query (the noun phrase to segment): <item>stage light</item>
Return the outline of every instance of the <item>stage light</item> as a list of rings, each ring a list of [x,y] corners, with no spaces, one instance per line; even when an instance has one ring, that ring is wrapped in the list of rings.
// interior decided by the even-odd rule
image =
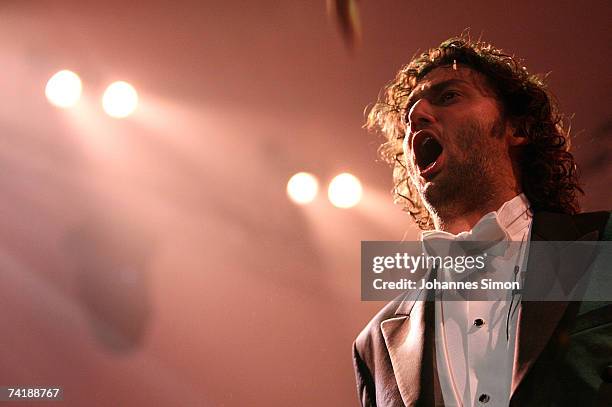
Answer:
[[[308,204],[314,200],[318,191],[318,181],[314,175],[304,172],[300,172],[291,177],[287,184],[287,194],[293,202],[300,204]]]
[[[355,206],[360,202],[362,195],[362,186],[359,180],[351,174],[347,173],[343,173],[338,175],[330,182],[328,190],[328,198],[333,205],[340,208],[349,208]]]
[[[138,104],[138,95],[133,86],[126,82],[120,81],[110,84],[104,93],[102,100],[103,107],[106,113],[112,117],[119,118],[123,118],[128,116],[134,112]]]
[[[54,105],[61,108],[67,108],[75,105],[80,98],[82,90],[82,84],[78,75],[72,71],[66,70],[61,70],[52,76],[47,83],[45,90],[45,94],[49,102]]]

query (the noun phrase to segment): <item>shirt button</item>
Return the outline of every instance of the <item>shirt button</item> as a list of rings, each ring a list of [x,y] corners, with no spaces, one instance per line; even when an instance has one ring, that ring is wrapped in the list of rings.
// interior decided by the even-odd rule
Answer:
[[[487,394],[484,393],[480,395],[478,400],[482,403],[486,403],[490,400],[490,396]]]
[[[485,323],[483,319],[479,318],[478,318],[474,320],[473,324],[477,327],[481,327]]]

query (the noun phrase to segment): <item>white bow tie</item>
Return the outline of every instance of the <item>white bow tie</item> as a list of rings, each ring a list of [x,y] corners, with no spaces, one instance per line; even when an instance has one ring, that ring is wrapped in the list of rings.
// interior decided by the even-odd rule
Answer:
[[[481,253],[486,251],[492,255],[498,256],[504,254],[509,238],[505,228],[500,225],[496,212],[490,212],[483,217],[469,232],[462,232],[457,235],[442,231],[426,231],[422,233],[422,246],[429,256],[442,256],[449,255],[452,243],[458,243],[458,246],[466,253]]]

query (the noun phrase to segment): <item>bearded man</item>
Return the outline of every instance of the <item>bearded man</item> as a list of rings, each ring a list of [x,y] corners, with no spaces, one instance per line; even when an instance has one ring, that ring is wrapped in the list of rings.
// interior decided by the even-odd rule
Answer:
[[[500,261],[503,273],[524,268],[526,275],[539,272],[530,268],[529,242],[545,241],[611,240],[612,228],[609,212],[581,213],[577,198],[580,190],[574,159],[569,150],[569,131],[541,79],[528,73],[519,60],[486,43],[455,37],[419,56],[399,71],[369,113],[367,127],[381,130],[386,139],[379,152],[394,167],[395,195],[423,231],[422,239],[499,234],[507,240],[521,243],[516,263]],[[465,302],[425,301],[426,292],[418,298],[404,297],[400,302],[391,302],[377,314],[355,340],[353,354],[359,398],[363,406],[541,406],[612,405],[612,302],[530,301]],[[496,322],[508,315],[506,324]]]

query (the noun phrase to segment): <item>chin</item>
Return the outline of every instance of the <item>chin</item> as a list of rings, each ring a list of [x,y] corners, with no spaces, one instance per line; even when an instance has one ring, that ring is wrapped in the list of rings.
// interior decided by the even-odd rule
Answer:
[[[428,208],[437,213],[444,213],[458,206],[460,203],[465,201],[470,192],[470,188],[465,183],[463,179],[451,179],[444,177],[444,174],[438,174],[435,179],[425,184],[421,191],[422,198]]]

